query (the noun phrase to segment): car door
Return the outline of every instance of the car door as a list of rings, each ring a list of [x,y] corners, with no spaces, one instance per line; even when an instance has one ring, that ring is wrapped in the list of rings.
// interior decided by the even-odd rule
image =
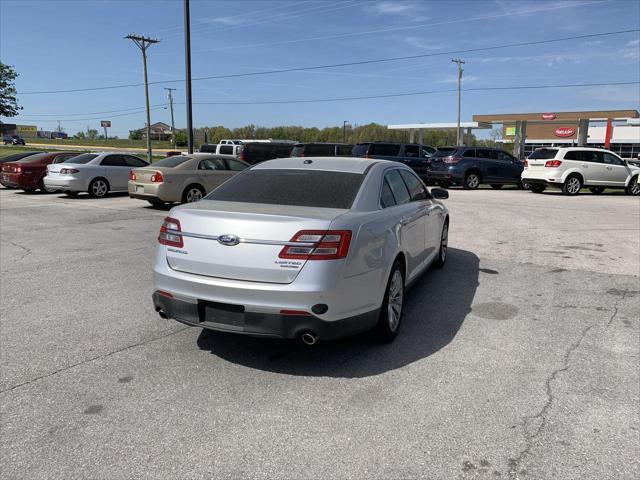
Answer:
[[[580,160],[579,167],[582,173],[585,183],[591,185],[599,185],[607,183],[607,171],[603,159],[602,151],[590,150],[583,150],[581,151],[576,151]],[[571,152],[567,152],[565,159]]]
[[[200,161],[197,168],[197,173],[203,184],[207,194],[216,188],[232,176],[234,174],[228,168],[224,160],[217,158],[207,158]]]
[[[111,154],[103,158],[100,164],[103,174],[108,181],[111,190],[126,190],[130,168],[126,163],[123,155],[117,154]]]
[[[606,182],[613,186],[625,186],[627,178],[630,176],[631,170],[625,161],[618,157],[608,152],[602,152],[603,158],[603,163],[605,168]]]
[[[483,148],[476,148],[476,155],[478,159],[478,163],[481,173],[482,181],[489,183],[500,183],[502,179],[501,178],[500,166],[498,163],[496,154],[494,150]]]
[[[503,151],[499,150],[493,150],[496,154],[501,174],[501,177],[505,183],[519,183],[523,169],[523,164],[518,159]]]
[[[422,257],[422,263],[429,261],[438,252],[440,244],[442,220],[438,214],[440,210],[423,183],[415,173],[401,169],[400,173],[412,197],[412,202],[419,202],[421,206],[420,212],[423,213],[425,237],[424,249]]]
[[[400,244],[407,257],[407,280],[413,278],[418,272],[420,265],[424,262],[425,256],[425,206],[421,201],[412,201],[412,196],[398,169],[390,169],[385,174],[385,179],[388,183],[396,203],[398,210],[398,219],[400,224],[399,231]]]

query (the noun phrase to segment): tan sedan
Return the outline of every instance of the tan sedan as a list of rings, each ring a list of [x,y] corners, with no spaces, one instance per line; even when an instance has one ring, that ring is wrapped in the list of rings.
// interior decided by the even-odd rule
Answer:
[[[209,154],[194,154],[168,157],[143,168],[136,168],[131,171],[128,186],[128,191],[131,198],[144,199],[157,206],[175,202],[187,203],[198,201],[211,191],[240,171],[251,166],[247,163],[242,161]]]

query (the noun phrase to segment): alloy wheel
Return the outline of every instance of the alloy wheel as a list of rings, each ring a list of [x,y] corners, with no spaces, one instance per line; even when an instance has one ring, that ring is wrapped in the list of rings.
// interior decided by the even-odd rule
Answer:
[[[446,259],[448,247],[448,223],[444,224],[441,238],[440,257],[440,263],[444,264],[444,263]]]
[[[108,188],[106,184],[103,180],[97,180],[93,182],[92,187],[92,193],[97,197],[101,197],[107,194]]]
[[[635,178],[631,180],[630,190],[632,195],[639,195],[640,193],[640,185],[638,182],[638,177],[633,177]]]
[[[479,179],[477,175],[475,174],[469,174],[467,177],[467,186],[472,189],[475,189],[479,184]]]
[[[571,194],[576,194],[580,190],[581,184],[581,183],[577,177],[571,177],[567,182],[567,191]]]
[[[187,193],[186,197],[187,203],[197,202],[197,201],[201,200],[203,196],[201,190],[197,188],[191,188]]]
[[[394,333],[398,327],[402,313],[403,301],[403,282],[402,275],[399,269],[396,269],[393,274],[390,285],[387,304],[389,328]]]

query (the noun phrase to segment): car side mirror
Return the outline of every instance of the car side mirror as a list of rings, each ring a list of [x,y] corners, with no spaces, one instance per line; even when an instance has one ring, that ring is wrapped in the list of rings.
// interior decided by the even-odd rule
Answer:
[[[444,200],[449,198],[449,194],[447,190],[440,188],[432,188],[431,191],[431,195],[436,199],[440,200]]]

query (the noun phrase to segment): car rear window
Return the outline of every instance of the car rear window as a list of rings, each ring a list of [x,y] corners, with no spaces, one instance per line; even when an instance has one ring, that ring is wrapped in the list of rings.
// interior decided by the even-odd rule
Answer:
[[[191,158],[187,156],[171,156],[173,157],[168,157],[153,163],[153,166],[162,167],[173,168],[185,162]]]
[[[364,175],[355,173],[308,170],[282,169],[254,169],[244,171],[224,183],[204,198],[208,200],[310,207],[346,209],[350,208],[360,188]]]
[[[305,145],[297,145],[293,147],[291,154],[292,157],[297,157],[302,155],[303,153],[304,155]]]
[[[370,155],[387,156],[397,156],[400,151],[400,144],[371,144]]]
[[[68,159],[63,162],[64,163],[80,164],[84,164],[88,163],[97,157],[98,157],[98,154],[82,154],[77,156]]]
[[[307,144],[304,153],[305,156],[335,156],[335,144]]]
[[[528,156],[528,159],[554,159],[558,151],[558,149],[537,149]]]
[[[44,152],[46,153],[40,153],[23,158],[19,160],[21,163],[36,162],[41,160],[51,154],[49,153]]]
[[[352,152],[352,156],[359,157],[366,155],[369,148],[370,144],[366,143],[367,144],[358,144],[353,147]]]

